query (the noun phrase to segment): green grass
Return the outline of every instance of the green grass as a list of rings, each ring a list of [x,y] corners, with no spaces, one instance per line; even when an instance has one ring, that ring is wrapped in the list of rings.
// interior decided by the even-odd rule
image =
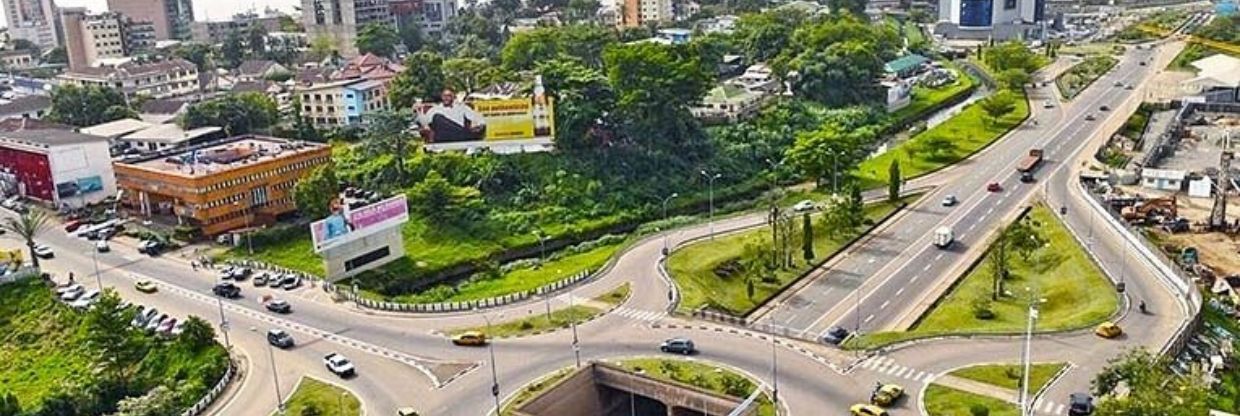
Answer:
[[[985,259],[967,273],[910,331],[867,334],[852,339],[847,345],[851,348],[870,348],[909,339],[952,334],[996,334],[1019,333],[1025,328],[1027,300],[1023,289],[1031,286],[1044,301],[1039,307],[1039,317],[1035,331],[1042,332],[1086,328],[1106,320],[1118,310],[1118,299],[1114,288],[1065,228],[1044,205],[1038,204],[1031,210],[1029,217],[1048,241],[1048,245],[1035,251],[1027,262],[1017,254],[1012,254],[1011,275],[1004,285],[1014,296],[1002,296],[989,307],[996,315],[993,319],[983,320],[974,317],[972,305],[979,298],[990,298],[992,291],[989,259]]]
[[[1020,413],[1018,408],[1013,404],[997,399],[966,392],[935,384],[931,384],[925,391],[923,402],[927,413],[932,416],[972,416],[970,408],[975,405],[980,405],[988,408],[990,416],[1016,416]]]
[[[480,331],[486,333],[488,337],[494,338],[503,337],[517,337],[568,326],[573,322],[581,322],[592,318],[602,313],[602,310],[591,306],[577,305],[552,311],[549,319],[541,305],[531,306],[533,312],[526,317],[521,319],[503,322],[492,325],[489,331],[486,326],[469,327],[452,329],[448,331],[449,335],[454,335],[469,331]]]
[[[513,408],[518,407],[533,399],[546,390],[554,386],[562,380],[573,373],[573,368],[567,368],[555,372],[549,375],[524,386],[519,392],[508,401],[503,404],[501,414],[506,415],[511,414]]]
[[[1197,43],[1188,43],[1185,47],[1171,62],[1168,66],[1169,70],[1186,71],[1196,73],[1197,69],[1190,65],[1191,62],[1217,54],[1222,54],[1240,57],[1233,53],[1223,50],[1214,48]]]
[[[656,379],[673,381],[688,384],[706,390],[743,399],[749,395],[757,386],[755,382],[740,374],[704,362],[672,359],[644,358],[635,358],[617,361],[613,364],[632,371],[640,370],[646,375]],[[768,396],[764,394],[757,400],[758,406],[756,415],[763,416],[775,416],[776,410]],[[735,391],[729,392],[722,381],[726,378],[739,379],[744,381]]]
[[[1014,111],[992,122],[978,104],[972,104],[948,120],[909,139],[893,147],[886,152],[862,162],[857,170],[865,189],[885,186],[888,180],[888,169],[892,160],[898,160],[902,176],[907,179],[928,173],[958,162],[993,142],[1023,121],[1029,114],[1028,102],[1023,95],[1019,94]],[[953,149],[933,158],[923,150],[921,144],[930,141],[932,137],[945,137],[955,145]]]
[[[1056,85],[1064,97],[1071,99],[1112,68],[1119,60],[1109,55],[1094,55],[1075,65],[1056,78]]]
[[[982,365],[969,367],[954,371],[950,375],[1014,390],[1019,388],[1022,366],[1015,364],[1009,365]],[[1047,363],[1043,364],[1032,364],[1030,370],[1029,391],[1032,393],[1040,390],[1067,364],[1061,363]]]
[[[297,389],[289,396],[286,402],[286,415],[303,415],[304,409],[312,407],[320,411],[319,415],[326,416],[357,416],[362,414],[360,400],[351,393],[344,389],[328,383],[309,377],[302,377]]]
[[[455,291],[441,290],[431,290],[420,293],[396,297],[392,300],[399,302],[416,303],[451,302],[477,300],[533,290],[537,288],[563,279],[584,271],[600,269],[623,245],[622,243],[602,245],[593,249],[547,261],[539,267],[530,267],[514,270],[494,279],[478,279],[465,282],[457,286]],[[378,298],[376,294],[369,295]]]
[[[777,270],[774,275],[776,281],[755,283],[754,297],[748,297],[745,279],[740,276],[721,277],[715,273],[716,268],[730,260],[741,258],[747,254],[746,246],[753,247],[747,253],[754,256],[761,247],[769,247],[770,231],[769,227],[760,227],[695,243],[680,248],[672,253],[667,261],[667,268],[671,277],[676,283],[681,295],[678,311],[689,312],[705,306],[740,316],[747,314],[779,290],[799,277],[812,266],[802,258],[799,245],[794,256],[795,267]],[[851,236],[829,237],[825,226],[819,215],[814,215],[814,250],[816,255],[815,264],[839,249]],[[877,220],[895,210],[897,205],[885,202],[866,205],[866,218]],[[801,233],[799,218],[794,232]],[[912,201],[913,196],[903,201]]]
[[[616,288],[608,292],[593,299],[593,300],[610,305],[618,305],[624,302],[628,297],[631,292],[631,286],[629,282],[625,282]]]
[[[1234,371],[1222,371],[1217,374],[1220,381],[1211,388],[1208,400],[1212,408],[1219,409],[1235,409],[1240,408],[1240,372]],[[1206,306],[1202,308],[1202,313],[1207,326],[1212,325],[1229,332],[1233,337],[1240,336],[1240,324],[1235,319],[1212,307]],[[1205,332],[1209,331],[1204,328],[1198,331]]]
[[[0,363],[0,394],[11,393],[17,398],[23,409],[35,413],[47,398],[65,392],[93,397],[90,391],[103,377],[95,374],[94,363],[100,353],[90,346],[86,314],[73,310],[54,299],[51,291],[37,278],[0,286]],[[147,351],[145,355],[132,370],[131,387],[134,394],[141,394],[161,384],[167,385],[176,394],[178,405],[188,406],[196,401],[221,378],[227,367],[227,356],[222,346],[215,344],[205,348],[197,348],[179,339],[169,340],[133,331],[138,347]]]

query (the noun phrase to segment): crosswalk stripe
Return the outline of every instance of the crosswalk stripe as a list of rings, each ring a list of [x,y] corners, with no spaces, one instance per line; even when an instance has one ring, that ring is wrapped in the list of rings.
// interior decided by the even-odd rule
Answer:
[[[1064,406],[1063,404],[1059,404],[1056,408],[1055,412],[1053,413],[1058,414],[1063,414],[1064,410]]]
[[[902,368],[901,366],[897,365],[891,365],[885,373],[889,375],[891,375],[896,372],[901,370]]]
[[[923,371],[919,371],[914,380],[918,382],[921,382],[926,381],[924,380],[928,378],[928,373],[927,373]]]
[[[912,368],[907,368],[907,370],[906,371],[901,373],[900,376],[902,378],[908,378],[915,373],[916,373],[916,370]]]
[[[1040,406],[1044,412],[1051,412],[1054,408],[1054,403],[1050,401],[1045,401],[1045,400],[1041,402],[1041,406]]]

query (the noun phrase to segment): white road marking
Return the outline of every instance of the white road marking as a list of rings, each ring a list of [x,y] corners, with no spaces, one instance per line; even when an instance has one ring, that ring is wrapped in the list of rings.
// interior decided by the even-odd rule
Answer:
[[[924,268],[923,266],[923,271],[927,271],[931,268],[932,264],[927,264]]]
[[[873,313],[866,318],[864,319],[864,323],[867,323],[871,321],[874,317]]]
[[[886,301],[885,301],[880,305],[880,309],[885,309],[890,304],[890,300]]]
[[[935,256],[934,260],[937,261],[941,260],[944,255],[944,253],[939,253],[939,254]]]
[[[868,261],[868,263],[874,263],[878,260],[875,258],[870,258]]]
[[[1057,414],[1063,414],[1064,412],[1064,406],[1063,404],[1059,404],[1056,408],[1054,413]]]
[[[904,291],[905,289],[906,288],[902,287],[900,289],[899,288],[895,294],[896,297],[900,296]]]

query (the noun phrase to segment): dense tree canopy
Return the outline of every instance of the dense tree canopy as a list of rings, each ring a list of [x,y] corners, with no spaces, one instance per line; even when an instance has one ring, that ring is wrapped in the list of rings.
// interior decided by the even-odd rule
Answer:
[[[82,127],[90,126],[129,117],[137,117],[137,113],[128,107],[126,99],[118,90],[97,86],[86,86],[64,85],[53,90],[51,98],[51,107],[46,118],[52,121]]]
[[[617,41],[616,35],[610,30],[594,25],[572,25],[561,27],[543,27],[514,34],[505,44],[500,53],[500,59],[505,69],[513,71],[533,69],[540,63],[563,56],[569,56],[580,60],[588,66],[598,68],[602,65],[602,53],[605,48]]]
[[[802,14],[789,10],[774,10],[766,12],[742,15],[737,22],[733,37],[734,41],[739,48],[750,61],[757,62],[767,61],[779,55],[791,42],[792,34],[805,18]]]
[[[1143,349],[1129,351],[1108,361],[1108,365],[1093,379],[1093,392],[1098,395],[1112,395],[1100,401],[1095,415],[1102,416],[1145,415],[1183,416],[1207,414],[1210,409],[1207,405],[1209,388],[1202,380],[1202,375],[1196,372],[1182,376],[1169,371],[1170,363],[1166,358],[1157,356]],[[1121,384],[1127,388],[1127,395],[1113,395]]]
[[[698,57],[689,48],[651,43],[613,45],[604,52],[604,60],[609,82],[616,95],[615,113],[619,116],[628,139],[648,149],[691,150],[681,155],[689,156],[702,138],[700,127],[689,112],[689,108],[706,92],[713,80],[712,74],[705,73]]]
[[[406,70],[397,75],[392,81],[391,88],[389,92],[389,100],[395,108],[410,108],[417,100],[438,101],[438,97],[445,85],[445,76],[442,55],[432,51],[423,50],[411,54],[405,61]]]
[[[401,40],[396,30],[389,25],[377,23],[371,23],[364,26],[358,31],[356,39],[356,46],[360,54],[372,53],[378,56],[387,57],[395,56],[396,46]]]
[[[334,172],[336,168],[330,164],[327,164],[314,169],[311,173],[298,181],[293,190],[293,198],[298,209],[304,217],[313,219],[324,218],[329,214],[329,203],[337,194],[339,181]]]
[[[559,147],[570,149],[578,149],[599,145],[589,135],[590,130],[613,107],[615,98],[607,79],[600,71],[587,67],[575,60],[567,58],[560,58],[538,64],[537,70],[543,77],[544,86],[550,95],[555,98],[556,141]]]
[[[206,126],[218,126],[223,128],[228,135],[238,135],[265,131],[279,121],[279,112],[274,101],[262,93],[252,92],[230,94],[191,106],[183,117],[182,123],[185,128],[194,128]]]

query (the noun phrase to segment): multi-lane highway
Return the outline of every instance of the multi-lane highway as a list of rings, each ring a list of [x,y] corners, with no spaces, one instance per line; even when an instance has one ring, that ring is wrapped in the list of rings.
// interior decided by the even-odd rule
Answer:
[[[1053,414],[1068,392],[1084,389],[1088,379],[1122,345],[1160,346],[1184,318],[1183,310],[1148,262],[1127,262],[1121,234],[1105,224],[1073,189],[1072,163],[1065,162],[1090,154],[1106,124],[1124,116],[1098,111],[1100,105],[1126,110],[1135,106],[1134,91],[1110,87],[1116,81],[1141,86],[1160,65],[1137,66],[1136,62],[1167,51],[1129,50],[1115,70],[1070,103],[1042,109],[1041,102],[1056,98],[1046,87],[1030,90],[1038,126],[1027,124],[959,166],[909,182],[908,189],[934,187],[920,202],[890,223],[763,314],[762,321],[813,335],[834,324],[871,330],[898,327],[930,299],[927,294],[958,275],[969,254],[979,252],[987,233],[996,229],[1036,192],[1047,193],[1052,205],[1069,207],[1066,222],[1077,235],[1092,234],[1091,250],[1109,274],[1127,276],[1130,296],[1139,296],[1152,306],[1153,315],[1123,315],[1130,335],[1120,341],[1102,341],[1087,333],[1039,336],[1034,359],[1073,362],[1073,371],[1050,388],[1040,406]],[[130,247],[114,245],[114,252],[98,255],[103,283],[118,290],[127,299],[181,315],[199,315],[218,324],[221,311],[229,322],[229,340],[243,359],[244,379],[216,408],[218,414],[266,414],[274,408],[277,392],[286,395],[302,374],[338,383],[359,395],[369,414],[392,414],[395,408],[408,405],[428,415],[484,415],[494,410],[487,350],[452,346],[439,331],[484,323],[483,312],[495,322],[544,312],[544,301],[557,309],[567,306],[570,294],[476,313],[420,315],[380,314],[333,302],[320,289],[309,287],[288,293],[243,285],[242,299],[219,301],[210,294],[216,272],[191,268],[184,256],[175,253],[153,258],[139,255]],[[582,361],[657,354],[656,343],[671,336],[692,336],[702,352],[696,359],[722,363],[773,386],[776,365],[781,404],[791,415],[813,415],[865,401],[875,380],[896,378],[915,392],[946,370],[970,363],[1017,360],[1018,341],[1010,339],[926,341],[867,358],[810,342],[773,338],[744,328],[727,328],[666,315],[677,295],[661,269],[662,234],[635,243],[596,279],[573,291],[577,299],[597,296],[625,282],[631,283],[633,296],[613,313],[577,327]],[[536,336],[494,341],[500,397],[509,397],[524,384],[576,362],[569,330]],[[91,244],[52,228],[40,240],[56,249],[58,258],[46,263],[51,271],[74,271],[86,283],[93,282]],[[1032,147],[1045,148],[1050,160],[1039,172],[1036,184],[1019,184],[1013,168],[1018,158]],[[357,361],[359,376],[340,381],[321,367],[320,357],[335,350]],[[269,351],[261,335],[268,328],[285,328],[299,340],[292,350]],[[718,218],[712,229],[721,233],[763,224],[764,214]],[[928,233],[940,225],[953,226],[961,243],[943,252],[931,247]],[[695,225],[666,233],[673,246],[708,236],[712,226]],[[256,300],[266,293],[289,299],[295,311],[288,316],[269,313]],[[130,290],[135,278],[160,281],[160,292],[151,296]],[[949,193],[963,200],[958,207],[942,207],[937,202]],[[917,401],[904,401],[893,413],[915,414]],[[990,194],[983,188],[990,181],[1002,183],[1004,191]],[[1083,120],[1088,112],[1098,117],[1096,121]]]

